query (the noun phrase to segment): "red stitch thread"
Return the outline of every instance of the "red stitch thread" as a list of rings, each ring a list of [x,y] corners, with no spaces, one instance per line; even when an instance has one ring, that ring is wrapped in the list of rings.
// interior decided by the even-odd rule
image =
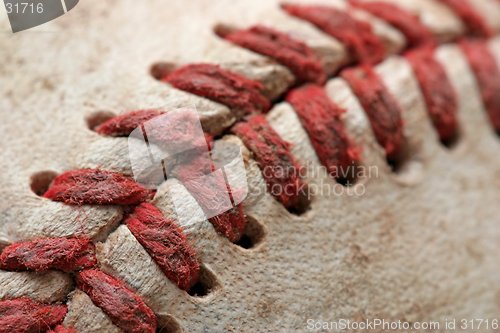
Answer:
[[[37,333],[44,332],[48,329],[62,322],[67,313],[67,307],[64,305],[48,305],[36,303],[27,298],[23,298],[21,299],[17,299],[4,301],[0,301],[0,333]]]
[[[213,224],[217,231],[227,237],[231,242],[235,243],[239,241],[243,235],[245,231],[246,220],[245,217],[242,204],[240,203],[229,210],[223,213],[210,218],[209,221]],[[203,193],[208,196],[207,201],[212,203],[216,198],[216,193]],[[222,194],[224,190],[230,197],[231,201],[233,201],[233,192],[227,187],[221,191]],[[188,185],[188,187],[192,194],[197,190]],[[196,195],[198,202],[201,202],[201,197]]]
[[[203,138],[195,138],[196,136],[191,124],[195,124],[194,119],[190,118],[192,114],[187,114],[180,112],[176,112],[163,127],[160,122],[152,131],[148,132],[148,139],[155,142],[168,149],[178,148],[186,145],[191,147],[194,144],[198,146],[207,145],[206,138],[213,140],[208,134]],[[202,184],[195,181],[191,181],[185,184],[205,212],[211,215],[211,211],[218,210],[220,201],[224,197],[224,193],[228,193],[232,196],[231,192],[227,187],[223,178],[214,180],[213,188],[206,189]],[[244,231],[245,221],[241,204],[227,212],[211,218],[210,219],[218,231],[227,237],[233,242],[239,240]],[[184,164],[194,163],[190,166],[183,166],[182,171],[177,176],[183,180],[190,180],[195,176],[200,177],[204,175],[203,170],[207,173],[212,171],[212,167],[209,159],[204,159],[195,155],[187,153],[179,162]],[[159,114],[149,113],[143,117],[138,111],[130,114],[111,119],[104,128],[106,133],[122,132],[129,132],[132,127],[137,127],[137,123],[147,121],[147,117],[151,119]],[[198,162],[207,162],[204,166]],[[195,140],[201,140],[199,143]],[[186,284],[185,288],[189,288]]]
[[[439,135],[441,141],[446,142],[452,138],[456,132],[458,122],[456,117],[457,105],[457,100],[456,93],[443,67],[434,57],[434,49],[428,47],[409,51],[405,56],[411,65],[420,84],[426,103],[428,112]]]
[[[58,325],[53,329],[47,332],[48,333],[76,333],[74,329],[70,328],[66,328],[60,325]]]
[[[438,0],[450,7],[462,20],[467,27],[469,34],[479,37],[491,37],[495,34],[492,28],[488,25],[484,19],[480,14],[476,12],[469,2],[466,0]]]
[[[258,53],[271,57],[281,64],[291,69],[294,75],[301,81],[312,82],[322,85],[326,82],[326,75],[323,69],[322,65],[314,51],[301,41],[294,38],[286,34],[261,25],[257,25],[251,28],[230,33],[224,36],[225,32],[217,30],[219,35],[229,41]]]
[[[58,201],[62,201],[68,204],[137,204],[150,198],[152,192],[142,188],[133,181],[117,172],[113,172],[97,169],[84,169],[82,170],[68,171],[56,177],[52,185],[43,197]]]
[[[339,116],[347,110],[342,109],[333,103],[328,97],[325,90],[320,86],[312,84],[308,84],[290,91],[286,97],[286,101],[292,104],[309,136],[313,145],[322,164],[328,168],[329,172],[332,177],[338,177],[340,169],[345,171],[352,162],[359,159],[359,155],[360,149],[356,148],[349,138],[345,130],[344,125]]]
[[[402,32],[406,37],[408,41],[409,47],[417,47],[425,45],[433,45],[437,44],[435,37],[429,29],[421,23],[418,17],[396,5],[389,3],[380,1],[368,2],[363,2],[355,0],[351,0],[349,4],[366,11],[384,20]]]
[[[300,192],[304,186],[299,176],[300,168],[292,154],[289,151],[290,144],[279,137],[279,136],[266,121],[263,115],[250,117],[246,122],[240,122],[233,126],[230,131],[240,137],[244,143],[253,153],[255,159],[262,171],[263,176],[266,181],[271,194],[277,198],[287,208],[291,208],[297,204],[300,196]]]
[[[159,144],[162,148],[179,150],[185,147],[186,149],[194,146],[201,147],[210,147],[210,142],[213,142],[213,138],[209,133],[204,133],[204,138],[197,135],[199,120],[192,112],[173,111],[169,116],[167,120],[155,123],[154,127],[146,129],[148,140]],[[112,118],[103,124],[95,130],[100,134],[115,136],[126,136],[131,134],[133,130],[139,127],[150,120],[166,113],[166,112],[154,110],[143,110],[139,111],[135,111],[119,116]],[[143,135],[141,130],[141,136]]]
[[[384,59],[385,51],[385,46],[379,37],[373,33],[371,25],[365,22],[356,19],[347,11],[341,10],[334,7],[322,6],[310,6],[290,4],[282,4],[282,8],[290,14],[297,17],[310,22],[325,32],[341,41],[348,49],[357,62],[369,64],[376,64]]]
[[[488,46],[488,42],[483,40],[478,40],[470,41],[464,40],[459,42],[460,47],[462,48],[475,75],[485,107],[495,130],[500,134],[500,69]]]
[[[113,323],[127,332],[136,333],[155,333],[157,326],[157,318],[153,312],[140,297],[125,287],[123,283],[108,275],[98,270],[89,269],[81,272],[76,276],[76,286],[86,293],[97,306],[107,313]]]
[[[27,243],[19,243],[8,246],[0,256],[0,269],[15,271],[27,270],[42,271],[46,271],[50,269],[58,269],[67,272],[93,267],[97,261],[95,254],[95,245],[88,240],[82,239],[51,238],[53,239],[36,239]]]
[[[171,84],[175,87],[212,100],[231,107],[236,116],[240,118],[245,115],[266,112],[271,108],[271,102],[261,94],[262,84],[248,79],[239,74],[223,69],[216,65],[208,64],[192,64],[180,68],[175,71],[162,80]]]
[[[388,159],[393,159],[396,153],[400,150],[403,140],[403,123],[401,113],[401,108],[394,98],[389,92],[381,80],[372,67],[366,66],[346,69],[341,72],[340,76],[346,80],[350,85],[354,93],[358,98],[369,118],[375,135],[379,143],[385,148]]]
[[[158,264],[167,277],[179,285],[180,288],[187,291],[198,281],[199,267],[194,251],[187,242],[186,237],[172,219],[163,216],[161,212],[155,207],[148,203],[143,203],[138,206],[125,218],[125,222],[130,230],[141,244]]]
[[[231,208],[227,211],[221,214],[216,214],[220,211],[220,207],[225,207],[227,195],[233,203],[233,191],[238,189],[231,189],[227,184],[223,175],[212,173],[215,169],[206,153],[193,158],[177,172],[177,177],[183,181],[183,183],[197,201],[204,212],[210,216],[209,220],[213,225],[217,231],[226,237],[232,242],[237,242],[244,233],[246,221],[241,203]],[[202,182],[196,180],[204,177]]]
[[[128,136],[132,131],[146,122],[164,113],[157,110],[141,110],[139,111],[135,111],[119,116],[113,118],[105,122],[96,128],[96,132],[100,134],[112,136]]]

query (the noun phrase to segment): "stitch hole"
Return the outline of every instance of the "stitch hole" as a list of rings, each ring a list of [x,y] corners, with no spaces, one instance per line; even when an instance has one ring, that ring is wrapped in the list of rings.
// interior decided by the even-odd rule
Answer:
[[[216,278],[214,274],[205,267],[204,265],[200,264],[199,280],[188,292],[188,294],[194,297],[200,298],[205,297],[214,292],[219,286]]]
[[[401,149],[401,150],[397,155],[392,158],[387,158],[387,162],[390,167],[392,172],[399,175],[404,173],[408,171],[408,167],[407,163],[410,159],[411,157],[411,153],[406,149]]]
[[[113,112],[109,111],[97,111],[88,115],[85,119],[87,123],[89,129],[94,131],[97,127],[110,119],[111,119],[117,116]]]
[[[155,62],[150,68],[150,73],[155,79],[160,80],[161,80],[167,76],[172,72],[178,67],[176,64],[169,62]]]
[[[254,248],[259,245],[262,241],[265,235],[264,229],[260,223],[255,219],[247,215],[245,230],[244,234],[239,241],[235,244],[245,249],[250,249]]]
[[[157,329],[157,333],[182,333],[184,332],[176,320],[171,317],[170,317],[167,322],[163,327]]]
[[[58,175],[59,174],[53,171],[42,171],[34,174],[30,177],[30,187],[33,192],[37,195],[39,196],[43,196],[50,186],[53,181]]]
[[[309,192],[310,191],[301,191],[299,195],[299,198],[297,204],[293,207],[289,208],[288,211],[292,214],[299,216],[301,216],[307,213],[312,210],[312,197]]]
[[[460,127],[458,127],[453,135],[450,139],[446,140],[440,140],[440,141],[444,147],[448,148],[450,150],[454,150],[460,145],[462,137],[462,131]]]
[[[352,187],[362,182],[363,178],[364,178],[365,168],[360,162],[356,161],[349,165],[346,170],[340,169],[338,176],[335,180],[336,182],[345,187]]]
[[[214,33],[219,36],[219,37],[224,38],[228,35],[238,30],[236,28],[232,26],[220,23],[216,25],[215,25],[213,29]]]
[[[419,147],[414,143],[410,144],[406,138],[405,139],[399,152],[391,159],[387,159],[387,162],[391,169],[395,180],[402,185],[412,185],[418,182],[421,178],[423,174],[423,170],[424,166],[421,157]]]

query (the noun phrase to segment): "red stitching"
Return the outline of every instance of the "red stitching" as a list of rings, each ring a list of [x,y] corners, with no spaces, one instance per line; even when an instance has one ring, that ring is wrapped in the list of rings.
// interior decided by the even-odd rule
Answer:
[[[344,125],[339,116],[346,111],[340,108],[331,101],[322,87],[312,84],[308,84],[291,91],[287,94],[286,99],[293,106],[309,136],[312,144],[315,149],[322,164],[327,167],[330,174],[335,177],[338,175],[340,170],[346,170],[351,163],[359,159],[360,148],[356,148],[347,135]]]
[[[362,9],[384,20],[402,32],[408,40],[408,47],[417,47],[425,45],[436,45],[437,41],[431,31],[425,26],[421,22],[415,15],[393,4],[381,1],[363,2],[355,0],[351,0],[350,4],[355,7]]]
[[[442,65],[434,57],[434,48],[422,48],[408,52],[405,56],[411,65],[420,84],[421,89],[424,96],[428,112],[434,125],[437,130],[441,141],[445,142],[451,139],[456,133],[458,122],[456,117],[457,107],[457,99],[455,90],[450,81]]]
[[[482,99],[489,116],[491,122],[495,130],[500,133],[500,69],[495,59],[491,53],[488,46],[488,42],[483,40],[461,40],[459,44],[467,58],[470,65],[475,75],[481,94]]]
[[[185,185],[207,215],[214,216],[213,211],[218,209],[220,201],[226,197],[225,192],[232,198],[231,190],[227,186],[223,178],[217,180],[215,175],[211,176],[213,183],[211,188],[206,188],[204,184],[196,181],[196,177],[202,177],[214,170],[211,160],[207,154],[200,155],[195,153],[183,157],[184,161],[178,161],[178,166],[173,172],[174,176],[185,182]],[[196,138],[204,142],[192,141],[195,136],[190,124],[194,124],[193,119],[185,119],[186,115],[181,112],[173,115],[163,127],[157,128],[147,135],[149,140],[155,138],[154,142],[165,148],[170,149],[182,147],[202,146],[213,140],[211,136],[205,133],[205,138]],[[238,241],[244,233],[245,225],[245,219],[241,204],[240,204],[226,212],[209,218],[217,231],[233,242]],[[162,114],[149,110],[147,111],[137,111],[111,119],[101,126],[106,133],[130,133],[133,126],[139,126],[148,120]],[[163,126],[160,122],[157,126]]]
[[[231,107],[236,116],[240,118],[245,115],[266,112],[271,108],[271,102],[261,94],[262,87],[261,83],[250,80],[239,74],[223,69],[216,65],[208,64],[193,64],[179,68],[162,80],[171,84],[177,88],[226,105]]]
[[[241,203],[232,207],[233,198],[233,192],[226,183],[224,176],[220,173],[211,173],[216,170],[207,153],[193,157],[185,162],[183,166],[176,172],[176,176],[183,181],[183,183],[197,201],[202,209],[208,216],[212,216],[209,219],[217,231],[233,242],[237,242],[244,233],[246,223]],[[220,207],[228,207],[229,203],[232,206],[228,211],[218,214]],[[229,195],[230,202],[226,202]]]
[[[21,298],[12,300],[0,301],[0,333],[34,333],[43,332],[50,328],[55,326],[62,322],[67,313],[67,307],[64,305],[48,305],[36,303],[27,298]]]
[[[186,237],[172,219],[163,216],[161,212],[155,207],[148,203],[143,203],[138,206],[125,218],[124,222],[137,239],[141,244],[158,264],[166,276],[179,285],[180,288],[187,291],[198,281],[199,267],[194,251],[187,242]]]
[[[146,304],[141,297],[137,295],[125,287],[123,283],[108,275],[98,270],[89,270],[81,271],[76,277],[76,286],[86,293],[97,306],[107,313],[113,323],[128,332],[135,333],[155,333],[157,326],[157,320],[156,316],[153,312]]]
[[[289,150],[290,144],[282,139],[267,122],[263,115],[251,117],[244,122],[240,122],[233,126],[229,131],[240,137],[245,144],[253,153],[256,161],[263,172],[263,176],[266,181],[271,194],[275,196],[286,208],[291,208],[296,205],[299,199],[301,190],[304,186],[299,176],[300,167]]]
[[[389,92],[381,80],[372,67],[366,66],[358,66],[360,67],[345,69],[339,75],[346,80],[350,85],[354,93],[358,98],[370,120],[374,133],[379,143],[385,148],[388,159],[391,159],[397,154],[401,147],[403,140],[403,123],[401,115],[401,108],[394,98]]]
[[[113,172],[97,169],[71,170],[56,177],[52,185],[44,195],[44,197],[57,201],[62,201],[69,204],[138,204],[150,198],[153,192],[144,189],[139,186],[133,181],[117,172]]]
[[[384,59],[385,51],[385,46],[379,37],[373,33],[371,25],[365,22],[356,19],[347,11],[341,10],[334,7],[324,6],[312,6],[289,4],[283,4],[282,8],[290,14],[297,17],[310,22],[326,33],[340,40],[348,49],[357,62],[371,64],[375,64],[380,62]]]
[[[93,267],[97,261],[95,254],[95,245],[87,240],[81,239],[51,238],[49,239],[36,239],[27,243],[19,243],[8,246],[0,256],[0,269],[15,271],[27,270],[42,271],[46,271],[50,269],[58,269],[67,272]]]
[[[176,112],[170,114],[168,121],[164,123],[160,122],[157,123],[154,130],[147,133],[149,140],[161,145],[162,148],[179,150],[184,147],[189,148],[194,146],[199,147],[206,147],[210,148],[210,142],[213,142],[213,138],[209,133],[204,133],[205,138],[200,138],[194,134],[198,129],[195,125],[199,123],[198,118],[194,118],[192,113]],[[165,114],[165,112],[156,110],[142,110],[136,111],[112,118],[101,125],[95,130],[100,134],[112,136],[128,136],[136,129],[148,121],[161,115]],[[143,139],[142,132],[140,139]]]
[[[115,136],[127,136],[131,134],[133,130],[139,127],[144,123],[164,113],[157,110],[138,110],[140,111],[135,111],[119,116],[110,119],[99,126],[95,129],[97,133],[104,135]]]
[[[247,29],[241,30],[227,34],[222,37],[238,45],[264,55],[271,57],[281,64],[289,68],[296,77],[301,81],[312,82],[322,85],[326,83],[326,75],[316,53],[304,43],[286,34],[265,26],[257,25]]]

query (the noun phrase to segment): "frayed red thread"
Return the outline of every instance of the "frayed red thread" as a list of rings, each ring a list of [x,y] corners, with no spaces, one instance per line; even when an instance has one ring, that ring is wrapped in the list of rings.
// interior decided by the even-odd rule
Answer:
[[[19,243],[8,246],[0,256],[0,269],[15,271],[29,270],[40,271],[46,271],[50,269],[58,269],[67,272],[93,267],[97,263],[94,244],[87,240],[81,239],[51,238],[53,239],[36,239],[27,243]]]
[[[232,242],[235,243],[239,241],[243,235],[245,230],[246,221],[245,216],[243,211],[243,207],[241,203],[233,207],[225,212],[209,218],[209,220],[219,233],[220,233],[226,237]],[[224,188],[226,189],[221,189],[220,193],[227,193],[233,202],[233,193],[229,187]],[[216,199],[214,193],[206,193],[209,194],[207,201]],[[199,203],[202,199],[198,197],[197,199]],[[195,190],[192,187],[191,190]]]
[[[213,139],[209,134],[199,138],[196,133],[197,129],[198,120],[192,113],[176,112],[171,114],[170,118],[163,123],[159,122],[153,128],[146,128],[149,142],[154,142],[166,149],[170,149],[189,148],[193,146],[204,147],[209,146]],[[211,188],[205,188],[204,185],[193,180],[185,184],[188,189],[197,200],[204,211],[212,216],[211,212],[218,210],[220,202],[227,194],[232,195],[231,191],[227,187],[223,177],[218,178],[213,174],[209,179],[214,181]],[[217,230],[232,241],[237,241],[242,235],[244,231],[245,221],[241,206],[239,205],[226,212],[210,218]],[[185,152],[178,162],[180,165],[175,169],[182,169],[182,172],[178,175],[181,180],[186,180],[193,176],[203,176],[207,173],[212,172],[212,166],[207,154],[200,156],[199,150]],[[201,165],[193,161],[205,161],[207,165]],[[188,284],[183,287],[189,289],[190,281],[184,281]],[[120,117],[120,121],[124,120],[127,115]],[[133,114],[131,118],[135,119],[138,114]],[[170,277],[173,279],[178,279],[178,277]],[[192,163],[194,165],[183,165]],[[139,119],[143,119],[139,114]],[[113,123],[113,119],[109,122]],[[205,169],[205,173],[201,172]]]
[[[151,197],[152,192],[144,189],[138,185],[132,180],[116,172],[111,172],[98,169],[84,169],[82,170],[68,171],[56,177],[52,185],[44,195],[44,197],[57,201],[62,201],[68,204],[137,204],[146,200]]]
[[[422,48],[410,51],[405,55],[412,67],[418,80],[426,102],[428,112],[439,135],[441,141],[445,142],[453,138],[456,132],[458,122],[456,117],[457,107],[457,98],[455,90],[450,81],[442,65],[434,57],[434,48]]]
[[[351,0],[349,4],[366,11],[384,20],[396,28],[404,34],[408,42],[408,47],[417,47],[427,45],[433,46],[437,44],[435,37],[429,29],[421,23],[418,17],[396,5],[382,1],[366,2],[362,2],[358,0]]]
[[[300,167],[289,150],[290,144],[279,137],[262,115],[250,117],[247,121],[238,123],[231,128],[230,131],[241,138],[244,143],[253,154],[262,172],[264,178],[272,195],[276,197],[286,208],[291,208],[297,204],[300,197],[300,193],[304,186],[299,176]]]
[[[76,333],[76,331],[74,329],[70,328],[66,328],[60,325],[58,325],[53,329],[47,332],[48,333]]]
[[[322,65],[314,51],[301,41],[291,37],[289,35],[261,25],[257,25],[248,29],[242,30],[227,34],[224,38],[238,45],[249,49],[255,52],[271,57],[281,64],[289,68],[292,72],[299,80],[307,82],[313,82],[322,85],[326,83],[326,75],[323,69]]]
[[[197,114],[188,110],[177,110],[164,115],[161,120],[153,123],[152,125],[146,124],[143,129],[146,133],[147,138],[150,143],[154,143],[167,150],[174,151],[187,150],[193,147],[199,147],[203,152],[210,148],[207,141],[213,141],[213,138],[208,134],[201,135],[200,121]],[[144,137],[143,133],[140,134]]]
[[[381,39],[373,33],[372,28],[370,24],[356,19],[347,11],[327,6],[317,6],[286,4],[282,4],[282,8],[290,14],[299,18],[310,22],[326,33],[336,38],[346,46],[356,62],[367,64],[375,64],[380,62],[384,59],[385,53],[385,47]]]
[[[108,275],[98,270],[89,270],[81,271],[76,277],[76,285],[90,297],[92,301],[106,313],[107,313],[113,323],[127,332],[136,333],[155,333],[157,326],[157,318],[153,312],[140,297],[125,287],[123,283]]]
[[[340,116],[345,110],[340,108],[331,101],[322,87],[312,84],[308,84],[291,91],[287,94],[286,101],[292,104],[309,136],[311,142],[314,147],[321,162],[328,170],[331,175],[338,175],[340,170],[346,171],[346,170],[352,162],[358,160],[360,149],[355,147],[347,135],[345,128]]]
[[[140,126],[144,123],[164,113],[160,111],[156,110],[139,110],[115,117],[105,122],[96,128],[96,132],[100,134],[112,136],[127,136],[131,134],[131,132]]]
[[[198,281],[199,275],[199,266],[195,257],[195,253],[188,243],[186,237],[181,230],[172,219],[166,217],[155,207],[148,203],[142,203],[133,210],[124,220],[130,230],[141,244],[158,264],[167,277],[179,285],[180,288],[187,291]]]
[[[162,80],[171,84],[177,88],[209,99],[220,103],[230,107],[237,117],[241,118],[245,115],[266,112],[271,108],[271,102],[261,94],[262,85],[258,82],[252,81],[239,74],[223,69],[216,65],[208,64],[192,64],[180,68],[175,71]]]
[[[232,242],[237,242],[244,233],[246,221],[241,203],[235,206],[232,206],[233,199],[233,194],[240,196],[232,191],[238,191],[238,189],[231,189],[227,184],[222,173],[213,173],[215,169],[207,153],[193,158],[177,172],[176,176],[180,179],[199,204],[202,209],[208,216],[213,216],[208,219],[218,232],[226,237]],[[232,207],[229,210],[219,214],[221,207],[228,207],[228,196]]]
[[[472,41],[464,40],[459,42],[460,47],[464,52],[469,63],[475,75],[485,107],[487,111],[491,122],[495,130],[500,134],[500,70],[498,65],[488,46],[488,42],[483,40],[476,40]]]
[[[47,305],[36,303],[27,298],[20,299],[17,299],[4,301],[0,301],[0,333],[37,333],[44,332],[48,329],[57,325],[62,322],[67,313],[67,307],[64,305]]]
[[[490,27],[482,16],[478,13],[475,10],[470,3],[466,0],[437,0],[440,1],[452,9],[461,19],[467,27],[469,31],[468,32],[470,35],[478,37],[492,37],[495,35],[494,30]]]
[[[395,99],[390,93],[372,67],[366,66],[358,66],[360,67],[346,69],[341,72],[340,76],[346,80],[350,85],[354,93],[358,98],[366,113],[371,123],[375,135],[379,143],[384,147],[388,159],[392,159],[399,151],[404,140],[403,131],[403,124],[401,108]]]
[[[174,111],[163,121],[156,122],[151,128],[146,128],[148,141],[154,142],[163,148],[179,150],[184,147],[205,147],[213,141],[213,137],[209,133],[204,133],[204,138],[198,137],[197,132],[199,129],[199,119],[193,113],[180,111]],[[152,119],[165,114],[166,112],[154,110],[143,110],[139,111],[135,111],[119,116],[113,118],[104,123],[95,130],[100,134],[114,136],[128,136],[136,129]],[[141,130],[141,139],[144,137]]]

